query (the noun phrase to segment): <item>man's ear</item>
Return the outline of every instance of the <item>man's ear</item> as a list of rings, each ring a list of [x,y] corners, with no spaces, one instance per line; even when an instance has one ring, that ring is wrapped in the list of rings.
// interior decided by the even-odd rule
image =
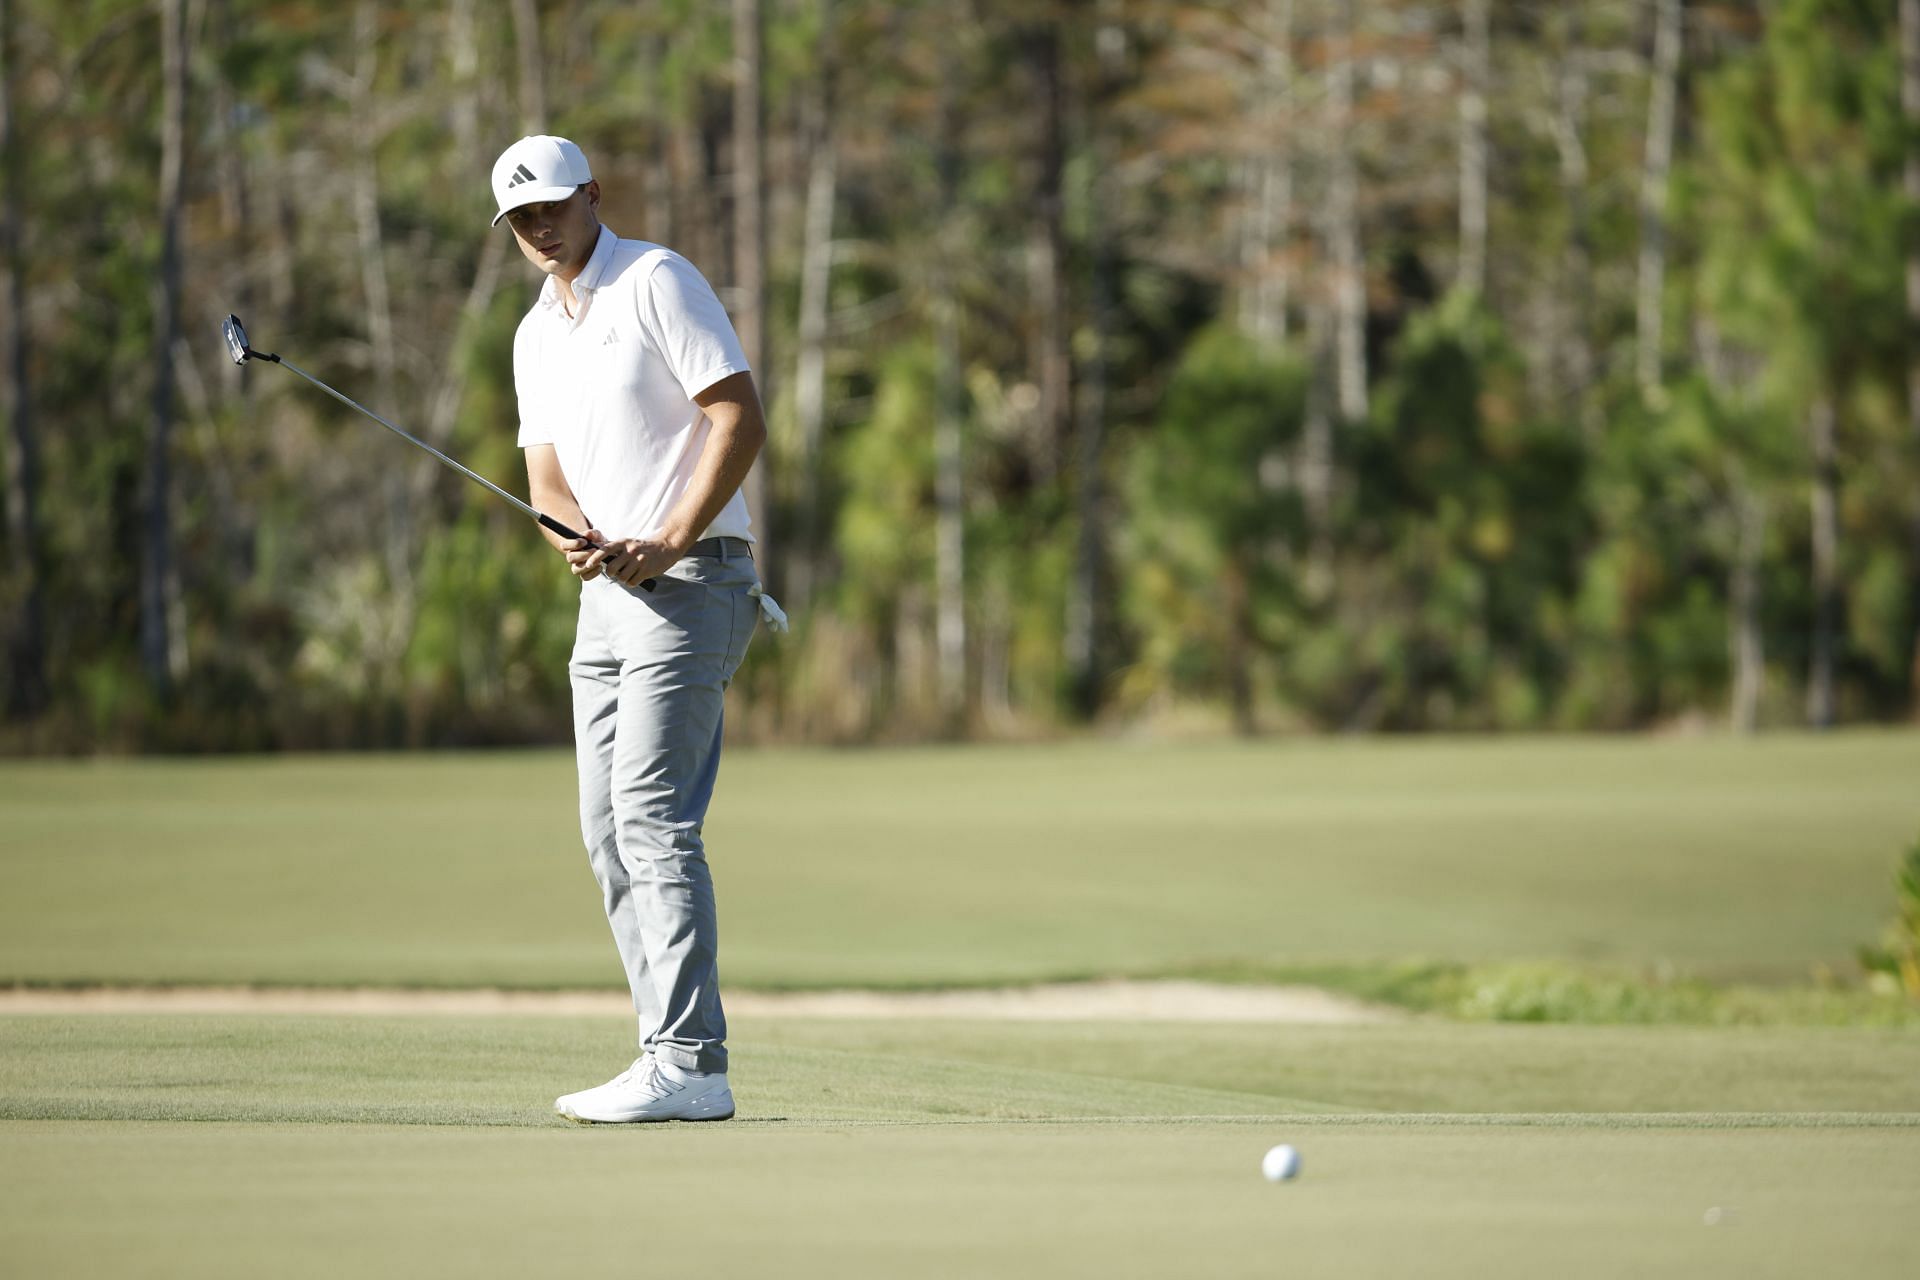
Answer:
[[[590,180],[587,186],[587,193],[590,209],[597,213],[597,208],[601,198],[601,193],[597,180]]]

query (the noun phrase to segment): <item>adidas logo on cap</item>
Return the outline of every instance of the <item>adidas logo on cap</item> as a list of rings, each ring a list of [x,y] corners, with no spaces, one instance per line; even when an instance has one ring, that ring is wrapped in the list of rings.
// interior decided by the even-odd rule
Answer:
[[[506,185],[510,188],[516,187],[526,182],[534,181],[535,175],[522,164],[517,167],[513,176]]]

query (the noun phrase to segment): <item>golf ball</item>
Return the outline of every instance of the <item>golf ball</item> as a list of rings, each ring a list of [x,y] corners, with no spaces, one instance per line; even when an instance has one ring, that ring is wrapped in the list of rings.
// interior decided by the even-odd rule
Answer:
[[[1270,1182],[1279,1182],[1292,1179],[1298,1175],[1301,1165],[1299,1153],[1292,1145],[1281,1144],[1268,1150],[1262,1160],[1262,1172]]]

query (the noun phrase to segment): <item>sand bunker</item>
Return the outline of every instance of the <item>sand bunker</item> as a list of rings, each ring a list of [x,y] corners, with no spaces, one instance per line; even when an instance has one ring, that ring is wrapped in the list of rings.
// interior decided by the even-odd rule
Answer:
[[[921,1018],[1026,1021],[1184,1021],[1322,1024],[1348,1024],[1396,1020],[1403,1014],[1308,986],[1254,987],[1182,981],[1106,981],[988,989],[920,992],[829,991],[789,993],[730,991],[724,997],[732,1015],[854,1019]],[[0,1013],[250,1013],[617,1016],[631,1012],[627,996],[618,992],[207,987],[140,988],[104,987],[77,989],[0,989]]]

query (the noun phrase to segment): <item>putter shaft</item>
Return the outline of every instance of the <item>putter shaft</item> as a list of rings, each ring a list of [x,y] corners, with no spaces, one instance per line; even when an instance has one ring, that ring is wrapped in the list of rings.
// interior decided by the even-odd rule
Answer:
[[[242,364],[248,359],[258,359],[282,365],[339,401],[378,423],[403,439],[428,453],[456,472],[481,485],[523,512],[545,528],[562,537],[585,542],[596,549],[607,550],[602,544],[593,543],[582,534],[528,504],[476,472],[365,407],[277,354],[254,351],[248,344],[244,328],[237,316],[229,315],[223,325],[223,338],[235,363]],[[656,579],[642,580],[641,587],[651,593],[656,587]]]

